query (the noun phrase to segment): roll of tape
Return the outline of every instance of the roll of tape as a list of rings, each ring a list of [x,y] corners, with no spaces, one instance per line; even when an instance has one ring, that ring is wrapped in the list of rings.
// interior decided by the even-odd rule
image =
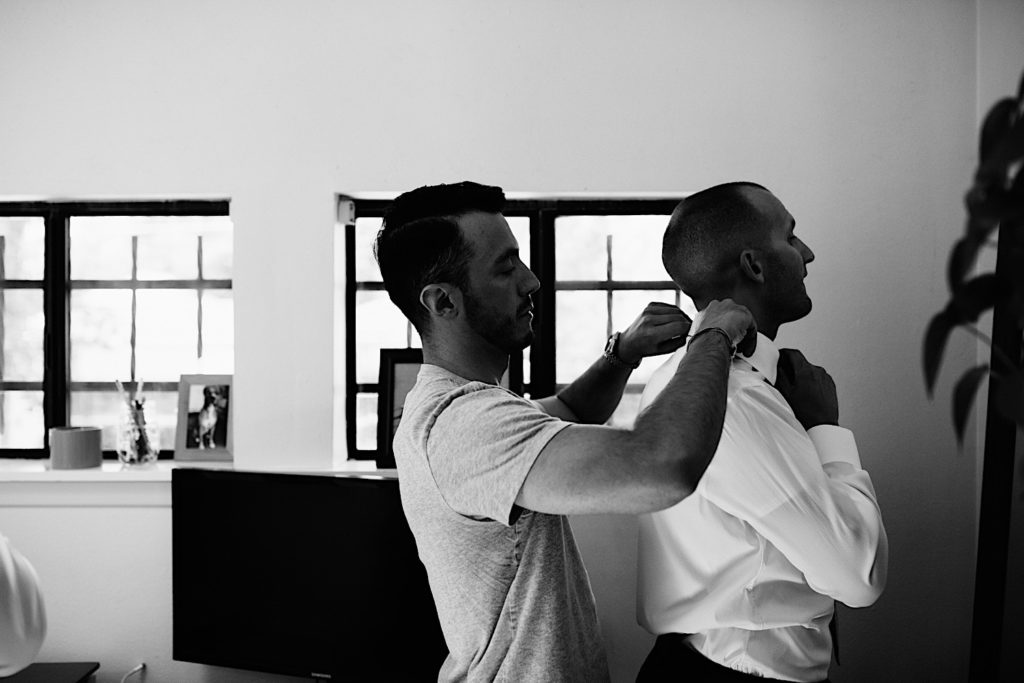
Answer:
[[[51,469],[77,469],[97,467],[102,465],[101,432],[100,427],[55,427],[49,429],[50,463]]]

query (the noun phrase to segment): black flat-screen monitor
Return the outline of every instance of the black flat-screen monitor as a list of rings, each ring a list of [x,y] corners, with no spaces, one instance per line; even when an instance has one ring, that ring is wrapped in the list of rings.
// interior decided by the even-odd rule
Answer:
[[[396,478],[241,472],[197,469],[174,469],[172,476],[173,570],[173,656],[176,660],[334,681],[434,681],[447,653],[426,576],[401,508]]]

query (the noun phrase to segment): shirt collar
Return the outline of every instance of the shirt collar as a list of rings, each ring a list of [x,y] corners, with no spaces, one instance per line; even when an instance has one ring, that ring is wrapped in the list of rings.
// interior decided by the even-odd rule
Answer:
[[[757,337],[756,349],[750,357],[737,354],[735,361],[748,364],[756,372],[762,375],[768,383],[774,386],[776,381],[779,356],[779,351],[775,343],[764,335],[758,332]]]
[[[737,353],[733,361],[745,364],[762,376],[770,384],[774,386],[777,375],[777,366],[779,358],[779,350],[775,343],[758,331],[755,351],[749,357]],[[690,329],[697,329],[704,315],[702,310],[695,318]]]

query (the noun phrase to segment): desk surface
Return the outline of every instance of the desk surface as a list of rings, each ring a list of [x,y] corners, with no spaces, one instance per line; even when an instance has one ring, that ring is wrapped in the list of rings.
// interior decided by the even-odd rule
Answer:
[[[85,683],[92,679],[92,674],[101,666],[96,662],[46,663],[37,662],[16,674],[8,677],[0,677],[0,682],[5,683]]]

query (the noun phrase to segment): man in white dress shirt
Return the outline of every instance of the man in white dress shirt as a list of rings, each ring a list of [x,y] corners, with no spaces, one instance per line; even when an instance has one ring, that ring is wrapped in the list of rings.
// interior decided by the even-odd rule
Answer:
[[[730,183],[705,190],[683,200],[673,213],[662,244],[665,269],[701,311],[709,300],[730,297],[753,313],[760,333],[752,356],[735,355],[730,372],[725,422],[717,452],[694,494],[670,508],[641,516],[638,579],[638,620],[659,639],[640,671],[638,681],[826,681],[834,647],[830,629],[836,600],[854,608],[873,604],[885,586],[887,562],[887,541],[870,476],[862,469],[852,432],[839,427],[835,385],[825,370],[809,363],[798,350],[780,349],[773,343],[780,325],[805,317],[812,307],[803,282],[814,254],[794,233],[794,218],[770,191],[754,183]],[[663,389],[687,350],[682,347],[651,378],[640,403],[645,408]]]

